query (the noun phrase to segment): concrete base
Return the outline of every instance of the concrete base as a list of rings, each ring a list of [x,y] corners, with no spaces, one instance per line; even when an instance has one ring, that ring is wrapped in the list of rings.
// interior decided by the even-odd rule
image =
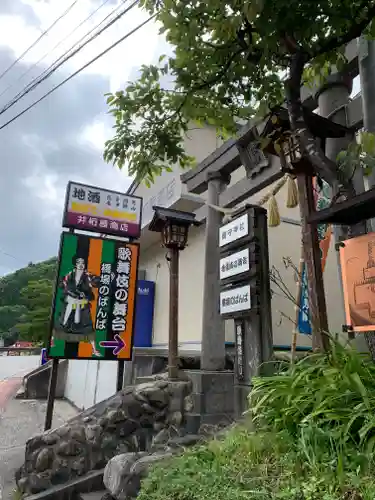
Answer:
[[[199,429],[202,425],[228,425],[234,420],[234,400],[233,396],[234,380],[234,376],[233,372],[224,372],[193,370],[185,370],[184,373],[192,381],[192,393],[187,397],[186,430],[190,433],[197,433]]]
[[[37,368],[23,378],[24,391],[23,396],[26,399],[47,399],[48,395],[49,384],[52,365],[52,361],[50,361],[44,365]],[[56,398],[63,398],[64,396],[65,387],[68,365],[68,360],[63,360],[59,362],[57,383],[56,390]]]
[[[248,396],[249,396],[251,389],[251,385],[234,385],[234,407],[235,415],[236,419],[241,418],[243,415],[249,408]]]

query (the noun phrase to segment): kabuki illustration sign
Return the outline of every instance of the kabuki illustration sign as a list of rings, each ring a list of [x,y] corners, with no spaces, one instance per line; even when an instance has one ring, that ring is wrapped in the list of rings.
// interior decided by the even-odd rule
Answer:
[[[132,356],[137,276],[139,253],[139,245],[111,239],[106,239],[79,234],[62,233],[60,244],[59,267],[51,320],[51,333],[48,351],[48,358],[71,359],[89,359],[130,360]]]
[[[67,188],[65,206],[63,220],[63,227],[131,238],[138,238],[141,230],[142,206],[142,198],[117,192],[102,189],[73,182],[69,182]]]

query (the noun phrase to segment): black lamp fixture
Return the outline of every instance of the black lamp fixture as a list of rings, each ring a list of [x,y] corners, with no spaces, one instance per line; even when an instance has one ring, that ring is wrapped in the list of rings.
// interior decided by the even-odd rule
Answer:
[[[194,219],[196,214],[157,206],[153,206],[154,215],[149,227],[150,231],[161,233],[162,245],[169,250],[169,272],[170,276],[169,297],[169,335],[168,358],[168,370],[169,378],[173,380],[178,378],[178,334],[179,270],[179,252],[185,249],[188,239],[189,228],[193,225],[197,227],[200,223]]]
[[[168,249],[176,249],[180,251],[185,249],[188,239],[189,228],[193,225],[195,226],[199,225],[199,222],[195,220],[195,214],[193,213],[176,210],[157,206],[153,206],[154,216],[149,226],[150,231],[161,233],[162,241],[163,246]]]

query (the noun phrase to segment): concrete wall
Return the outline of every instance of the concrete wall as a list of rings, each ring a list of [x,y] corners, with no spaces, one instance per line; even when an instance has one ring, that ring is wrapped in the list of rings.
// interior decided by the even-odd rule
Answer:
[[[102,401],[115,393],[116,387],[117,363],[110,361],[97,361],[71,360],[69,363],[65,389],[65,397],[80,409],[85,409],[90,407],[97,403]]]
[[[204,266],[204,223],[190,232],[188,246],[180,255],[180,297],[179,320],[179,336],[180,348],[199,350],[202,337],[203,284]],[[275,266],[291,294],[296,295],[296,276],[293,270],[284,266],[283,258],[289,257],[297,267],[301,256],[301,230],[299,212],[299,207],[292,209],[286,208],[287,190],[286,184],[276,196],[282,221],[279,227],[269,227],[269,249],[270,267]],[[166,347],[168,339],[169,268],[165,258],[166,252],[158,242],[141,252],[140,267],[146,271],[146,278],[156,283],[153,341],[154,347]],[[331,332],[340,332],[344,319],[338,272],[336,253],[332,239],[324,275],[330,328]],[[293,329],[292,321],[295,317],[294,304],[284,296],[277,286],[273,285],[272,313],[274,341],[274,345],[290,345]],[[245,201],[241,205],[248,203],[257,204],[262,197],[269,192],[272,186]],[[233,322],[229,320],[226,324],[226,341],[234,340]],[[240,168],[232,175],[231,184],[238,182],[245,174],[244,169]],[[311,345],[310,337],[302,335],[298,337],[298,345]],[[204,199],[206,193],[202,193]]]
[[[22,377],[40,365],[41,356],[34,355],[30,356],[0,356],[0,380],[1,380],[13,377]]]
[[[179,297],[180,301],[179,314],[179,345],[186,350],[200,350],[202,331],[201,321],[203,308],[204,240],[204,225],[190,230],[188,246],[180,255],[180,284]],[[153,347],[167,347],[168,339],[169,278],[169,271],[168,264],[165,258],[166,252],[159,243],[149,248],[145,253],[141,253],[140,267],[146,270],[146,279],[156,282],[156,291],[154,315]],[[228,341],[234,341],[234,326],[232,322],[226,322],[226,335]]]
[[[149,188],[143,183],[136,188],[134,194],[143,198],[143,204],[142,227],[144,227],[151,221],[153,214],[152,205],[166,206],[170,206],[176,202],[182,195],[187,193],[186,187],[181,181],[180,176],[184,171],[175,165],[172,172],[163,171],[162,175],[156,178],[154,183]],[[196,162],[200,162],[221,145],[221,141],[216,136],[215,128],[211,127],[199,128],[192,126],[184,141],[184,146],[187,154],[195,158]]]

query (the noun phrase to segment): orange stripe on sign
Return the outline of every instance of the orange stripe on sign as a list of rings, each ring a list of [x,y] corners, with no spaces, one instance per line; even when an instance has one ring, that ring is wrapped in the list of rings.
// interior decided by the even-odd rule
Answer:
[[[92,275],[100,276],[101,268],[102,246],[104,242],[100,239],[94,239],[94,238],[90,240],[88,260],[88,266],[87,266],[89,273],[94,274]],[[80,342],[78,350],[78,357],[83,358],[92,357],[92,345],[88,342]],[[97,307],[98,293],[98,289],[94,287],[93,291],[95,298],[91,303],[91,317],[95,329],[95,323]]]
[[[124,358],[129,359],[131,352],[131,347],[133,331],[133,320],[134,316],[135,300],[137,288],[137,272],[138,262],[139,246],[137,245],[128,244],[127,246],[131,248],[132,253],[129,282],[128,303],[128,310],[127,315],[126,330],[120,334],[125,344],[124,349],[119,353],[118,357],[119,359]]]

